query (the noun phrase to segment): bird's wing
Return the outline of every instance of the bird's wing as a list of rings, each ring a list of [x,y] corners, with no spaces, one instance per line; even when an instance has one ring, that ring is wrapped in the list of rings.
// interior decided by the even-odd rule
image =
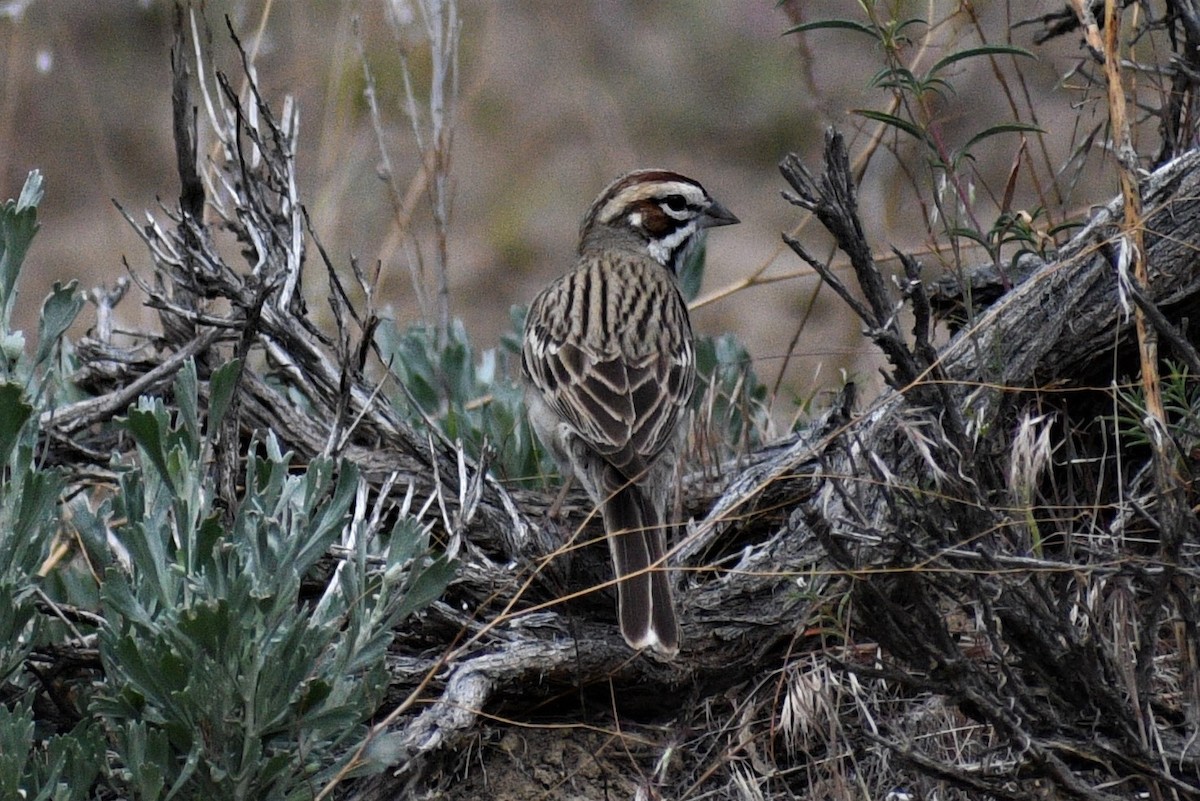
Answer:
[[[644,314],[652,303],[656,314],[671,316],[667,323],[641,327],[636,317],[616,320],[605,338],[587,336],[587,326],[557,328],[545,324],[540,306],[552,293],[540,295],[531,308],[523,349],[523,364],[526,375],[550,405],[582,440],[629,478],[633,478],[669,444],[694,387],[694,355],[685,308],[672,284],[654,289],[649,304],[638,304]]]

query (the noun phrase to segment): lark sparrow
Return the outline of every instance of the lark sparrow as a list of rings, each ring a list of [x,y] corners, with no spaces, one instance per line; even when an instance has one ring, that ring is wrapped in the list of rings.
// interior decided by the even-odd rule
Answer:
[[[576,266],[535,297],[525,324],[522,363],[527,383],[526,398],[531,425],[568,480],[574,475],[601,511],[617,579],[619,623],[624,639],[635,649],[649,647],[669,657],[679,651],[679,631],[665,560],[666,513],[684,432],[682,422],[695,382],[695,364],[688,310],[676,283],[678,272],[701,241],[706,228],[737,223],[739,219],[708,195],[700,183],[676,173],[658,169],[634,171],[614,181],[601,193],[582,220]]]

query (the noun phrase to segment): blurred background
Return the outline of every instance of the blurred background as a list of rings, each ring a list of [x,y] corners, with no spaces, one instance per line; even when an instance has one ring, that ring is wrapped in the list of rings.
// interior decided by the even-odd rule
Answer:
[[[843,29],[784,35],[800,22],[829,18],[865,20],[864,5],[852,0],[778,3],[774,0],[574,0],[460,0],[457,86],[451,151],[451,215],[448,242],[451,313],[464,320],[478,348],[493,347],[510,327],[509,312],[571,263],[580,217],[608,180],[633,167],[659,166],[689,174],[743,219],[743,224],[718,231],[709,242],[707,274],[693,322],[700,332],[735,332],[748,347],[761,380],[778,391],[774,419],[787,426],[796,408],[852,376],[878,389],[877,358],[848,309],[780,242],[804,217],[781,199],[777,163],[790,150],[818,169],[824,128],[838,124],[861,154],[880,126],[851,110],[886,108],[893,94],[870,83],[883,65],[884,52],[869,37]],[[17,325],[35,327],[37,309],[53,282],[78,278],[84,288],[112,282],[147,263],[142,243],[113,205],[115,199],[139,220],[178,197],[171,129],[169,56],[174,5],[160,0],[0,0],[0,198],[15,198],[31,168],[47,176],[41,232],[27,261]],[[431,61],[418,7],[399,0],[235,0],[196,4],[212,28],[205,55],[240,86],[240,64],[225,26],[224,16],[250,51],[266,98],[278,112],[289,94],[300,107],[300,194],[334,263],[381,264],[383,294],[401,325],[420,319],[406,260],[410,259],[381,170],[381,138],[401,190],[418,171],[420,155],[405,108],[404,64],[419,97],[428,91]],[[1061,10],[1061,3],[1035,2],[921,3],[865,4],[890,18],[924,17],[901,53],[925,67],[955,50],[1007,42],[1032,50],[1037,59],[1003,59],[1000,68],[1018,77],[1013,100],[998,88],[995,65],[986,57],[963,60],[946,71],[954,89],[932,95],[928,112],[951,147],[1013,116],[1011,102],[1047,133],[1019,157],[1021,135],[1006,133],[980,143],[964,163],[977,216],[985,228],[996,218],[1011,174],[1012,208],[1034,210],[1046,198],[1046,181],[1065,174],[1049,225],[1106,199],[1117,189],[1101,154],[1087,153],[1089,104],[1104,97],[1073,71],[1085,59],[1075,34],[1034,46],[1036,26],[1012,27],[1022,19]],[[917,144],[889,129],[864,172],[862,204],[869,237],[881,255],[893,245],[917,254],[933,277],[945,269],[947,256],[934,253],[927,196],[938,189],[938,171]],[[427,260],[432,258],[432,225],[423,193],[414,208],[411,240]],[[125,326],[156,326],[133,292],[119,308]],[[329,293],[323,271],[311,249],[305,288],[314,302]],[[826,239],[810,221],[798,233],[818,258],[833,257]],[[366,99],[362,52],[374,77],[381,116],[374,126]],[[779,279],[736,290],[754,275]],[[1043,174],[1041,193],[1027,177]]]

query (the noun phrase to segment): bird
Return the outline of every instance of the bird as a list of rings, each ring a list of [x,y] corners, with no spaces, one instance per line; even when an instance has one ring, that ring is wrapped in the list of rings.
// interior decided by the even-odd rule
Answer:
[[[699,182],[667,169],[644,169],[626,173],[609,184],[592,204],[581,222],[576,264],[534,297],[523,330],[522,361],[528,419],[537,437],[557,463],[566,487],[576,478],[601,514],[616,578],[619,627],[625,641],[635,650],[649,649],[669,658],[679,653],[680,631],[665,563],[667,515],[679,454],[686,438],[685,415],[697,378],[689,313],[678,284],[678,274],[704,240],[706,229],[740,222],[736,216],[709,195]]]

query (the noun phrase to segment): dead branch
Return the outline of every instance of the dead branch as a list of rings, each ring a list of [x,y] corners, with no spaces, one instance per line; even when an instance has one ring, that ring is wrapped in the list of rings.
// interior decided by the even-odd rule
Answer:
[[[253,432],[268,429],[302,458],[328,455],[355,460],[390,510],[425,510],[444,546],[458,552],[460,570],[447,595],[395,638],[391,698],[397,702],[424,685],[423,703],[397,717],[388,734],[399,774],[353,786],[354,798],[380,799],[435,782],[433,769],[480,732],[496,709],[520,719],[563,696],[614,692],[616,713],[699,725],[704,705],[719,704],[729,688],[755,684],[753,708],[801,653],[864,681],[879,678],[916,696],[941,693],[962,718],[987,731],[998,758],[990,769],[969,772],[944,764],[914,741],[868,726],[883,700],[859,700],[840,725],[861,724],[860,742],[883,743],[897,759],[975,791],[1016,798],[1037,782],[1078,798],[1106,798],[1101,788],[1116,781],[1181,794],[1200,792],[1200,755],[1185,695],[1171,694],[1163,646],[1169,619],[1196,627],[1197,526],[1127,549],[1105,528],[1117,520],[1155,522],[1155,498],[1127,471],[1105,497],[1084,499],[1041,531],[1022,519],[1003,479],[1018,417],[1048,389],[1103,387],[1134,342],[1112,246],[1120,199],[1100,210],[1054,261],[1040,266],[938,352],[931,343],[931,313],[919,264],[903,255],[904,281],[894,292],[870,254],[841,137],[831,132],[819,176],[791,156],[782,167],[795,204],[814,211],[849,257],[867,301],[859,303],[833,272],[822,275],[859,316],[892,365],[889,392],[855,415],[852,389],[809,429],[730,466],[719,482],[690,481],[685,507],[700,511],[673,552],[685,650],[671,664],[629,652],[616,632],[611,600],[593,589],[607,579],[607,556],[599,543],[557,559],[563,533],[540,519],[546,497],[507,489],[445,437],[414,426],[385,400],[361,355],[370,352],[371,316],[349,312],[344,291],[331,279],[336,334],[324,332],[297,293],[306,256],[305,223],[295,181],[296,118],[289,110],[279,119],[255,89],[242,98],[224,80],[211,98],[223,160],[206,184],[212,224],[196,213],[190,97],[179,77],[173,95],[184,193],[165,226],[151,218],[138,229],[150,255],[146,279],[132,271],[149,305],[164,311],[164,335],[143,335],[122,349],[99,339],[81,343],[82,374],[97,397],[60,410],[44,423],[52,458],[111,451],[85,433],[121,412],[140,393],[157,392],[188,357],[209,370],[235,356],[255,365],[237,384],[237,426],[224,435],[235,457]],[[1150,279],[1139,299],[1169,320],[1200,318],[1200,273],[1192,268],[1200,229],[1200,153],[1190,152],[1155,171],[1141,186]],[[847,598],[855,609],[852,637],[832,649],[819,621]],[[245,263],[235,265],[214,243],[216,226],[233,235]],[[585,533],[596,529],[578,496],[568,525]],[[1142,624],[1139,642],[1114,643],[1111,631]],[[916,313],[917,333],[906,337],[899,313],[906,305]],[[227,504],[238,503],[232,480],[219,483]],[[788,240],[797,254],[822,271],[799,242]],[[425,674],[440,662],[445,667],[425,686]]]

